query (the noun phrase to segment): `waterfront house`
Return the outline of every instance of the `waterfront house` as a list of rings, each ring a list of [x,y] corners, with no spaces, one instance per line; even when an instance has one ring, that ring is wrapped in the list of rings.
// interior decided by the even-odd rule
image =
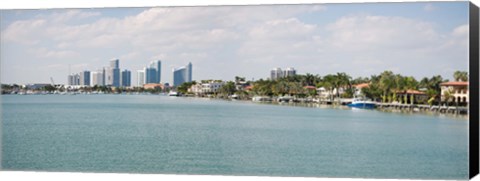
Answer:
[[[246,87],[249,86],[249,83],[245,81],[235,81],[235,89],[239,91],[243,91],[246,90]]]
[[[362,83],[360,84],[354,85],[352,86],[356,89],[355,90],[354,96],[356,97],[360,97],[364,96],[362,92],[363,87],[364,88],[368,88],[369,87],[369,83]]]
[[[158,89],[162,90],[164,89],[164,85],[160,83],[150,83],[146,84],[143,84],[143,88],[146,90],[151,89]]]
[[[329,90],[323,87],[319,87],[318,89],[317,87],[317,93],[321,101],[322,100],[328,100],[335,99],[337,95],[337,88],[332,89],[334,90]],[[345,93],[345,88],[340,87],[339,89],[338,87],[338,94],[341,95]]]
[[[220,88],[225,84],[225,82],[213,81],[207,81],[209,82],[199,83],[195,84],[197,85],[192,85],[189,89],[188,91],[193,93],[196,95],[208,94],[212,94],[217,93]]]
[[[450,101],[456,103],[460,105],[467,105],[468,103],[469,97],[468,88],[469,82],[445,82],[440,84],[441,90],[441,99],[442,101],[446,101],[445,97],[446,93],[446,92],[450,92],[451,97]]]
[[[415,104],[428,102],[427,101],[429,97],[426,93],[422,91],[414,90],[408,89],[410,90],[397,91],[396,93],[397,99],[395,100],[400,100],[402,103],[407,104]],[[412,102],[411,98],[413,95],[413,102]],[[406,95],[406,99],[405,101],[405,97]]]

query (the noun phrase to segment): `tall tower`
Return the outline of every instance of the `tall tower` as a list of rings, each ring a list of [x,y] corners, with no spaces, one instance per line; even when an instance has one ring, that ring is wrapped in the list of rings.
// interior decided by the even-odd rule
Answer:
[[[130,71],[125,69],[125,70],[121,72],[121,86],[126,87],[130,87],[131,85],[131,73]]]
[[[107,85],[110,85],[114,87],[119,87],[120,85],[120,76],[119,61],[118,59],[114,59],[110,61],[110,66],[108,70],[107,79]]]
[[[157,69],[156,70],[155,84],[156,83],[160,83],[161,81],[161,61],[159,60],[155,61],[152,61],[150,67],[151,68]]]
[[[145,70],[147,68],[143,68],[145,69],[140,70],[137,71],[137,86],[139,87],[143,87],[143,86],[145,83]]]
[[[110,67],[113,68],[119,68],[119,60],[118,59],[114,59],[110,61]]]
[[[190,62],[187,66],[183,66],[178,68],[174,68],[173,71],[173,86],[178,86],[186,82],[191,82],[192,80],[192,65]]]
[[[189,64],[187,66],[187,71],[186,72],[188,73],[187,78],[186,82],[187,81],[188,82],[192,82],[192,64],[190,61]]]
[[[283,70],[282,72],[281,68],[275,68],[271,70],[271,74],[270,76],[271,80],[277,80],[279,78],[283,77]]]

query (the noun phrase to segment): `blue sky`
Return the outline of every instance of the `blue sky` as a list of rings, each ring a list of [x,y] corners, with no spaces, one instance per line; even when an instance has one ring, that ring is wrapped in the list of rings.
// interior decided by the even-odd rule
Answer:
[[[173,7],[155,8],[120,8],[25,10],[1,10],[1,83],[42,83],[50,82],[50,76],[58,83],[66,83],[68,74],[88,70],[94,71],[108,65],[108,61],[114,58],[120,58],[120,68],[132,70],[132,83],[136,84],[136,71],[144,67],[152,60],[162,59],[162,82],[171,82],[173,67],[185,66],[190,61],[193,65],[193,80],[216,79],[232,80],[236,75],[256,79],[267,78],[271,69],[275,67],[294,67],[298,73],[309,73],[322,75],[339,72],[346,72],[354,77],[378,74],[384,70],[390,70],[405,75],[411,75],[418,78],[439,75],[451,79],[454,70],[468,70],[468,2],[426,2],[418,3],[319,4],[258,6]]]

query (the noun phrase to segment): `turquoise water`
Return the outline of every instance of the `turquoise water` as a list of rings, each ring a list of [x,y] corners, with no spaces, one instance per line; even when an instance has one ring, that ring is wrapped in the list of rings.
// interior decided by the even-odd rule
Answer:
[[[2,170],[102,172],[233,175],[332,177],[442,179],[468,179],[468,120],[417,114],[388,113],[372,110],[362,110],[298,107],[258,104],[249,102],[229,101],[147,95],[24,95],[2,95]]]

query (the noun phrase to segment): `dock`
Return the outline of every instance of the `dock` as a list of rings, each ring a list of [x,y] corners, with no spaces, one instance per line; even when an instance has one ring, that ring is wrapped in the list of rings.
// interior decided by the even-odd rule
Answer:
[[[437,106],[409,104],[391,103],[377,103],[377,107],[381,109],[388,109],[403,110],[407,110],[417,112],[421,111],[422,112],[428,112],[426,111],[442,113],[461,114],[468,114],[468,107],[447,106],[441,106],[435,105]]]

